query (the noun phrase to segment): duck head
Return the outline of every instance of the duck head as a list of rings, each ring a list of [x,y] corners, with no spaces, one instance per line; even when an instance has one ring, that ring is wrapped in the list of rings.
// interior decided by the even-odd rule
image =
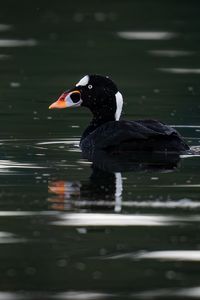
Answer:
[[[49,109],[59,108],[57,109],[72,107],[79,107],[81,106],[89,108],[93,114],[95,119],[100,119],[108,121],[114,120],[118,121],[120,117],[122,109],[123,103],[123,98],[121,94],[118,90],[114,82],[108,77],[97,75],[86,75],[71,89],[68,90],[61,95],[56,102],[52,103],[49,107]]]

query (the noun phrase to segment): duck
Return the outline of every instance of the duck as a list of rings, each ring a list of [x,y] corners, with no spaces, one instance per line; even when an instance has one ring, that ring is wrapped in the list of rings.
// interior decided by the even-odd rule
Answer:
[[[168,152],[184,153],[190,149],[178,131],[162,122],[152,119],[138,120],[132,121],[120,119],[123,106],[123,97],[113,80],[109,77],[95,74],[91,74],[83,77],[71,88],[63,92],[59,98],[49,106],[49,109],[58,109],[84,107],[88,108],[91,112],[93,116],[91,121],[83,133],[80,142],[80,148],[83,150],[99,150],[114,154],[119,153],[139,151],[140,152]]]

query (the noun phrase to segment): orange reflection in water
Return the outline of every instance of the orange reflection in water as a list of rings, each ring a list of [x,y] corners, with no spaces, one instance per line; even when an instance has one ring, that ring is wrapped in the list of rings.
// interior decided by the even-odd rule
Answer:
[[[79,199],[80,197],[80,190],[81,186],[80,182],[72,182],[60,180],[56,180],[58,181],[53,181],[49,183],[48,190],[49,188],[50,197],[48,198],[48,202],[51,203],[51,209],[56,210],[60,210],[60,211],[64,210],[69,209],[71,208],[71,204],[69,200],[72,198]]]

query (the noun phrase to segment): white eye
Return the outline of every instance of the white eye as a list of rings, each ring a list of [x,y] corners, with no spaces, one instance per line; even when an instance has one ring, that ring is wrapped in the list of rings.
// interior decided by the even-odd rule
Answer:
[[[92,85],[88,85],[88,89],[92,89],[94,87]]]

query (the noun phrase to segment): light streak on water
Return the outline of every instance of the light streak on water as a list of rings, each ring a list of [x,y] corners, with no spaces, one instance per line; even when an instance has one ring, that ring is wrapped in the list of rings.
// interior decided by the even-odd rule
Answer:
[[[176,208],[183,209],[187,209],[187,208],[191,209],[200,208],[200,202],[196,201],[193,201],[189,199],[180,199],[182,200],[172,201],[173,200],[167,201],[161,201],[157,200],[149,201],[151,200],[145,201],[122,201],[121,204],[122,207],[132,207],[151,208],[155,208],[172,209]],[[96,201],[76,201],[74,200],[70,202],[75,206],[78,207],[83,207],[88,206],[93,207],[91,206],[98,207],[112,207],[116,205],[116,201],[106,201],[102,200]]]
[[[37,145],[48,145],[61,144],[74,145],[78,144],[76,145],[79,145],[79,140],[75,140],[77,139],[73,140],[55,140],[42,142],[38,142]]]
[[[154,259],[158,260],[181,261],[200,261],[200,251],[198,250],[174,250],[170,251],[155,251],[142,253],[135,256],[135,258],[142,259]]]
[[[106,257],[102,257],[101,259],[109,260],[122,259],[141,260],[146,259],[158,260],[169,261],[200,261],[200,251],[198,250],[171,250],[164,251],[166,250],[162,251],[153,251],[149,252],[147,251],[143,251],[128,253],[119,254],[115,255],[111,255]]]
[[[139,299],[160,299],[164,298],[165,299],[169,298],[170,299],[174,299],[174,297],[181,299],[186,299],[186,297],[190,297],[190,299],[199,299],[200,297],[200,287],[198,286],[194,286],[196,287],[178,288],[170,288],[172,289],[165,288],[167,289],[162,289],[148,290],[143,292],[132,294],[132,299],[136,298]]]
[[[11,55],[4,54],[0,54],[0,60],[5,60],[11,58]]]
[[[0,217],[18,217],[35,216],[56,216],[59,214],[55,211],[0,211]]]
[[[194,52],[193,51],[177,50],[149,50],[148,53],[155,56],[168,57],[172,58],[175,57],[189,56],[194,54]]]
[[[74,300],[82,300],[86,299],[89,300],[93,300],[108,299],[106,298],[112,296],[116,296],[114,294],[98,292],[94,291],[66,291],[68,292],[59,293],[55,295],[56,300],[57,299]]]
[[[0,39],[0,47],[30,47],[35,46],[39,43],[34,39],[21,40],[15,39]]]
[[[122,31],[117,33],[118,36],[124,39],[131,40],[167,40],[176,37],[177,35],[176,33],[165,31]]]
[[[11,233],[7,232],[0,232],[0,244],[4,244],[17,243],[23,243],[27,242],[27,239],[21,238]]]
[[[162,72],[176,74],[200,74],[200,68],[158,68],[157,70],[161,71]]]
[[[14,169],[12,168],[17,169],[43,169],[44,167],[39,166],[35,164],[28,163],[14,162],[16,161],[6,160],[0,160],[0,172],[2,168],[3,169]]]
[[[65,226],[167,226],[174,225],[173,221],[176,220],[169,216],[153,215],[127,215],[117,214],[83,213],[68,213],[60,216],[60,220],[52,223],[52,225]]]
[[[11,29],[12,29],[12,25],[8,24],[0,24],[0,31],[7,31]]]

